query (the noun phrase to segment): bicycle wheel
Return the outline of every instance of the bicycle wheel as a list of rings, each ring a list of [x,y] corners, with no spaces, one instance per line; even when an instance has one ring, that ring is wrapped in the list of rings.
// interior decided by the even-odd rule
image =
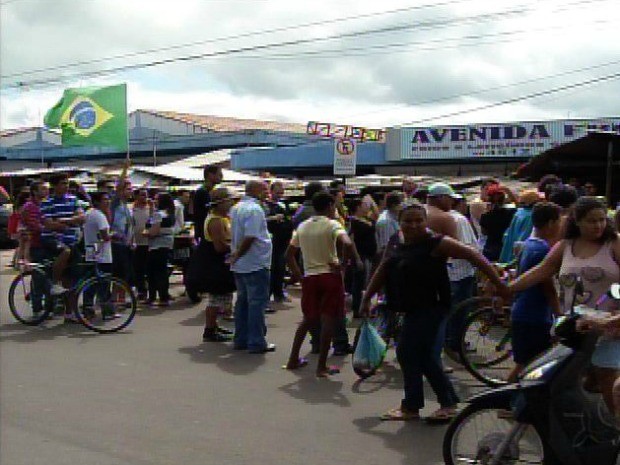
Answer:
[[[14,318],[23,324],[35,326],[46,320],[53,308],[53,299],[49,292],[49,287],[46,275],[41,270],[33,269],[17,274],[10,285],[8,298],[10,311]]]
[[[80,322],[89,329],[101,333],[110,333],[118,331],[129,325],[135,316],[137,308],[135,295],[127,283],[121,279],[106,275],[91,277],[80,284],[76,292],[77,296],[77,304],[76,315]]]
[[[499,461],[501,465],[516,464],[536,464],[545,465],[555,463],[545,447],[544,442],[537,430],[532,425],[518,425],[511,419],[505,415],[505,407],[482,407],[472,403],[460,413],[451,424],[445,434],[443,444],[444,462],[448,465],[484,464],[491,463],[498,448],[513,428],[519,428],[514,441],[508,444]]]
[[[496,308],[497,299],[489,297],[476,297],[471,300],[472,308],[478,308],[466,320],[460,346],[460,358],[465,369],[474,377],[485,384],[494,387],[507,384],[507,378],[514,365],[511,357],[512,351],[509,314],[505,308]]]

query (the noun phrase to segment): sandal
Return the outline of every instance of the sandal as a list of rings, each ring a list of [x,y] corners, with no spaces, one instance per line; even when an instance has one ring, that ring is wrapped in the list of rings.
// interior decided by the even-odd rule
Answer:
[[[331,375],[339,374],[340,372],[340,368],[335,366],[331,366],[324,370],[317,372],[316,376],[319,378],[326,378]]]
[[[294,370],[299,369],[308,365],[308,360],[305,358],[299,358],[296,365],[294,366],[289,366],[289,363],[282,365],[282,369],[289,370]]]
[[[433,424],[445,424],[450,422],[456,415],[455,409],[451,408],[441,408],[426,418],[426,422]]]
[[[408,411],[401,408],[393,408],[381,416],[381,420],[386,421],[408,421],[417,420],[421,418],[418,412]]]

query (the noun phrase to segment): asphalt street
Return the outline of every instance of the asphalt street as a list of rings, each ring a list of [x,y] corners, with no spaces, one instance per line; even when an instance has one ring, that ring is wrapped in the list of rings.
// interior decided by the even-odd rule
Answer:
[[[279,464],[293,465],[348,464],[441,464],[441,442],[445,427],[416,422],[382,422],[379,415],[400,403],[402,380],[392,349],[381,372],[361,383],[351,368],[351,357],[331,357],[330,364],[342,365],[342,373],[326,380],[314,377],[315,356],[309,355],[310,365],[296,372],[283,371],[299,314],[299,289],[291,289],[292,303],[277,306],[278,312],[268,316],[268,340],[278,345],[275,354],[255,355],[233,351],[228,343],[203,343],[201,339],[204,314],[203,304],[193,305],[184,297],[177,297],[169,309],[140,309],[132,325],[121,333],[100,336],[82,327],[51,320],[40,327],[27,327],[13,320],[8,310],[7,291],[13,274],[6,266],[9,251],[0,254],[0,464],[5,465],[40,465]],[[453,378],[463,399],[480,387],[459,369]],[[428,414],[438,407],[430,388],[426,385],[427,404],[422,414]],[[181,295],[182,286],[173,286],[172,295]],[[302,353],[311,349],[307,340]]]

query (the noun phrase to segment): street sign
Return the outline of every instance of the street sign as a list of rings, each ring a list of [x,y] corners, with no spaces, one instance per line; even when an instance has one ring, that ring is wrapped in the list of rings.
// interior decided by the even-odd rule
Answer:
[[[333,174],[337,176],[356,176],[356,170],[357,140],[350,138],[342,138],[340,139],[334,139],[334,167]]]

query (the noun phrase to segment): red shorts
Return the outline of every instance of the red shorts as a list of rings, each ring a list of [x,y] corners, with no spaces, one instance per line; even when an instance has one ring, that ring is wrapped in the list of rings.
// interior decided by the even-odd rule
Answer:
[[[338,273],[325,273],[323,274],[313,275],[302,278],[302,293],[301,304],[302,312],[306,319],[312,321],[319,320],[321,315],[331,316],[337,318],[344,318],[345,312],[344,291],[344,287],[342,275]]]

